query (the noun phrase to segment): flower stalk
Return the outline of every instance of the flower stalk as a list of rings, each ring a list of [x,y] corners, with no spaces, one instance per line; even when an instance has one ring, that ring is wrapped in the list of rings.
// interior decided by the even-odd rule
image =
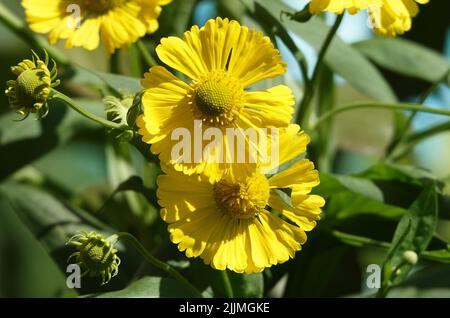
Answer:
[[[98,116],[87,111],[79,105],[71,98],[60,92],[53,89],[53,94],[52,98],[62,101],[66,104],[71,108],[83,116],[95,122],[108,128],[119,130],[129,130],[129,127],[125,125],[113,122]]]
[[[132,244],[136,249],[145,259],[148,263],[157,268],[165,272],[181,283],[185,286],[197,297],[203,297],[200,291],[194,286],[182,275],[176,270],[168,264],[161,261],[154,257],[134,236],[129,233],[125,232],[122,232],[115,234],[117,240],[126,240]]]
[[[158,64],[147,48],[142,40],[140,40],[136,42],[136,45],[141,55],[145,62],[146,62],[147,66],[152,67],[157,66]]]
[[[337,108],[330,111],[321,116],[316,122],[310,129],[312,131],[316,130],[318,127],[332,118],[336,115],[340,113],[345,112],[356,109],[367,108],[379,108],[395,110],[409,110],[422,112],[429,113],[446,116],[450,116],[450,110],[439,108],[434,108],[415,104],[401,103],[394,104],[390,103],[364,102],[366,103],[360,103],[352,104]]]
[[[315,94],[317,87],[318,81],[318,77],[325,58],[327,52],[343,20],[344,14],[338,15],[323,44],[319,52],[317,62],[313,71],[311,79],[308,86],[306,87],[305,94],[300,104],[296,119],[296,123],[302,126],[308,123],[309,116],[311,111],[311,104]]]
[[[234,298],[234,293],[232,287],[231,282],[228,275],[227,270],[223,270],[222,272],[221,270],[221,277],[225,290],[225,294],[227,298]]]

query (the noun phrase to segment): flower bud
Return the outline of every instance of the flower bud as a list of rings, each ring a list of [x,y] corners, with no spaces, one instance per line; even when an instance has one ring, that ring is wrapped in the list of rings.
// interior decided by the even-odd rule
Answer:
[[[118,269],[121,262],[120,258],[117,255],[117,249],[114,248],[117,236],[112,236],[109,238],[105,239],[103,235],[92,232],[88,233],[83,231],[70,239],[66,244],[76,247],[77,251],[68,258],[69,263],[71,259],[75,259],[76,264],[80,266],[83,271],[82,276],[88,275],[91,277],[101,277],[102,281],[102,285],[106,284],[114,277],[118,274]]]
[[[12,74],[16,75],[16,80],[8,80],[5,93],[9,100],[10,107],[25,118],[31,113],[37,113],[39,118],[45,117],[48,112],[48,107],[47,100],[52,96],[52,88],[59,85],[59,80],[56,80],[57,76],[57,70],[56,63],[52,60],[53,67],[49,71],[49,58],[47,52],[45,52],[45,58],[43,62],[36,53],[33,51],[32,60],[27,59],[22,61],[18,65],[11,67]]]
[[[417,253],[411,250],[407,250],[409,251],[405,251],[402,256],[404,261],[412,265],[415,265],[418,261],[418,257]]]
[[[112,96],[108,96],[103,99],[108,120],[115,122],[120,124],[127,125],[127,114],[133,103],[133,98],[132,96],[122,99]]]

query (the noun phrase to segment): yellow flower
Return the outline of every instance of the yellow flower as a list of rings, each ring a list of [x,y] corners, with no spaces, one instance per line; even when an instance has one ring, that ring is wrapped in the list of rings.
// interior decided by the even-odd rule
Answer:
[[[155,32],[158,28],[158,18],[162,10],[161,6],[168,4],[173,0],[22,0],[22,4],[25,9],[25,14],[31,29],[38,33],[49,33],[49,41],[54,44],[60,39],[66,39],[66,48],[81,47],[90,50],[96,49],[99,45],[100,37],[103,42],[108,53],[113,53],[117,49],[135,42],[146,34]]]
[[[224,175],[220,180],[213,182],[201,175],[189,176],[166,167],[166,174],[158,178],[158,193],[159,202],[162,207],[161,216],[169,225],[170,238],[187,257],[199,257],[216,269],[250,273],[263,271],[267,267],[284,262],[294,257],[296,253],[306,241],[307,237],[305,232],[313,229],[320,217],[321,208],[324,204],[323,198],[317,195],[310,194],[312,187],[319,185],[319,178],[312,162],[306,159],[301,159],[286,169],[278,173],[266,176],[257,170],[247,175]],[[298,125],[290,125],[280,136],[280,142],[284,145],[280,152],[280,165],[298,157],[306,148],[310,137],[299,131]]]
[[[178,141],[173,139],[171,135],[176,128],[183,128],[191,133],[193,143],[196,128],[216,128],[225,133],[226,128],[259,129],[263,127],[286,127],[290,123],[294,102],[292,92],[286,85],[279,85],[263,91],[248,91],[248,87],[262,80],[278,76],[285,73],[286,65],[268,37],[259,32],[240,25],[237,21],[219,18],[209,21],[201,28],[195,26],[189,31],[185,33],[183,39],[175,37],[164,38],[156,49],[159,58],[170,67],[181,72],[190,79],[186,82],[176,77],[165,68],[160,66],[151,68],[150,72],[145,74],[142,84],[146,89],[142,99],[144,113],[137,121],[143,140],[151,145],[152,153],[159,154],[162,161],[173,165],[177,171],[182,171],[187,174],[202,173],[218,178],[229,165],[208,163],[207,160],[197,160],[193,163],[183,162],[172,156],[171,152]],[[224,156],[228,156],[236,150],[224,141]],[[247,150],[255,145],[248,145]]]
[[[52,59],[53,67],[49,70],[49,57],[46,51],[44,61],[42,61],[36,53],[33,51],[32,60],[26,59],[11,68],[12,73],[16,76],[16,80],[8,80],[5,93],[9,100],[10,107],[25,118],[31,113],[37,113],[40,119],[44,117],[48,114],[48,106],[47,101],[52,97],[52,88],[58,86],[60,82],[57,78],[57,68],[56,64]]]
[[[309,8],[311,13],[330,12],[338,14],[342,14],[344,10],[348,10],[352,14],[356,13],[363,9],[367,9],[371,5],[381,5],[381,0],[311,0]]]
[[[309,8],[311,13],[330,12],[338,14],[342,14],[344,10],[348,10],[349,13],[354,14],[363,9],[367,9],[371,18],[373,28],[376,34],[394,37],[398,34],[402,34],[411,29],[412,22],[412,18],[418,14],[419,10],[417,3],[426,4],[430,0],[311,0]]]
[[[383,4],[379,7],[375,6],[369,6],[369,13],[371,17],[375,33],[393,37],[398,34],[402,34],[411,29],[412,23],[412,19],[419,13],[419,7],[416,3],[425,4],[430,0],[383,0]]]

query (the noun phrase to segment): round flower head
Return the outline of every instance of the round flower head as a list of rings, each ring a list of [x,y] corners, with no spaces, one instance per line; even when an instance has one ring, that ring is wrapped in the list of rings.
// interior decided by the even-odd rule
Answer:
[[[247,175],[224,175],[220,180],[213,182],[201,175],[189,176],[166,167],[166,174],[158,178],[158,193],[159,203],[162,207],[161,216],[169,225],[170,238],[187,257],[201,257],[205,263],[219,270],[227,269],[240,273],[248,273],[259,272],[270,266],[284,262],[293,257],[306,241],[307,237],[305,232],[313,229],[320,217],[321,207],[325,204],[322,197],[310,194],[312,188],[319,184],[319,177],[311,161],[302,159],[283,171],[267,176],[257,170]],[[306,134],[298,132],[299,127],[293,124],[280,135],[280,141],[284,146],[280,153],[280,165],[297,157],[305,150],[309,139]]]
[[[102,281],[102,285],[106,284],[114,277],[118,274],[118,269],[121,262],[119,257],[116,255],[117,251],[114,247],[115,240],[105,239],[103,235],[92,232],[81,232],[70,239],[67,244],[76,247],[77,251],[69,257],[68,262],[69,262],[74,258],[77,265],[79,265],[83,270],[82,276],[88,275],[91,277],[101,277]]]
[[[112,53],[117,49],[133,43],[148,33],[154,33],[159,27],[157,20],[162,10],[161,6],[169,4],[173,0],[22,0],[22,4],[25,9],[25,14],[31,29],[38,33],[49,33],[49,40],[52,44],[61,39],[66,39],[66,48],[81,47],[90,50],[96,49],[99,45],[101,39],[105,46],[108,53]]]
[[[309,8],[311,13],[329,12],[341,14],[346,10],[353,15],[363,9],[367,9],[369,13],[373,28],[376,34],[394,37],[398,34],[402,34],[411,29],[412,22],[412,18],[418,14],[419,10],[417,3],[426,4],[430,0],[311,0]]]
[[[9,99],[9,103],[11,108],[26,118],[31,113],[37,113],[40,118],[45,117],[48,112],[48,106],[47,101],[51,96],[53,87],[59,85],[59,80],[56,80],[57,76],[57,70],[56,63],[52,60],[53,65],[51,70],[49,70],[49,57],[45,51],[45,59],[43,62],[36,53],[33,52],[32,60],[27,59],[22,61],[18,65],[11,68],[12,73],[16,76],[16,80],[9,80],[7,83],[7,88],[5,92]]]
[[[278,52],[268,38],[261,33],[240,25],[237,21],[219,18],[209,21],[201,28],[195,26],[185,33],[183,38],[173,37],[164,38],[156,49],[159,59],[170,67],[179,71],[189,78],[186,82],[178,78],[162,66],[152,67],[141,83],[146,89],[142,99],[144,114],[138,118],[137,124],[145,142],[152,144],[151,151],[160,156],[161,161],[172,164],[177,171],[182,171],[186,174],[204,173],[212,178],[218,178],[231,165],[210,163],[206,158],[196,158],[195,146],[190,149],[187,160],[181,157],[174,156],[173,150],[179,140],[173,137],[173,132],[182,130],[189,133],[189,143],[195,145],[196,131],[201,133],[210,128],[223,133],[229,128],[234,129],[242,136],[242,131],[250,128],[256,131],[262,127],[288,127],[293,111],[294,99],[291,91],[286,85],[279,85],[263,91],[249,91],[248,87],[260,81],[284,74],[287,69]],[[237,146],[223,141],[223,157],[232,158],[231,154],[236,152]],[[255,148],[247,138],[243,138],[245,145],[239,145],[246,149]],[[199,147],[204,150],[205,142]]]
[[[402,34],[410,30],[412,25],[412,19],[419,13],[419,7],[416,3],[425,4],[430,0],[383,0],[381,7],[373,6],[369,6],[369,13],[372,20],[372,25],[376,34],[394,37],[399,34]]]

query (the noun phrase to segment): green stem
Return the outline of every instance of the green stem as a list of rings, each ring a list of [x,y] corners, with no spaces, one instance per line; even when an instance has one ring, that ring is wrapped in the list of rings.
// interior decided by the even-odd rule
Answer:
[[[148,50],[146,46],[142,40],[138,40],[136,44],[138,49],[147,65],[150,67],[153,67],[158,65],[158,64],[154,58]]]
[[[428,107],[415,104],[402,103],[396,104],[388,103],[367,102],[363,103],[352,104],[348,105],[334,109],[326,113],[319,118],[311,130],[315,130],[322,124],[329,120],[336,115],[340,113],[356,109],[365,108],[379,108],[396,110],[410,110],[429,113],[447,116],[450,116],[450,110]]]
[[[139,51],[136,44],[132,44],[134,45],[131,45],[128,51],[129,55],[129,64],[132,75],[139,78],[142,76],[142,60],[141,62]]]
[[[302,51],[298,47],[293,40],[289,34],[285,29],[281,27],[277,27],[274,33],[279,36],[279,37],[283,42],[289,49],[293,54],[296,61],[299,67],[304,85],[304,91],[307,92],[311,91],[311,85],[310,80],[308,76],[308,65],[305,57]],[[299,110],[301,107],[299,105]]]
[[[148,263],[161,270],[165,272],[184,285],[193,292],[196,297],[202,297],[201,292],[194,286],[182,275],[176,270],[168,264],[161,261],[156,258],[151,254],[147,250],[134,236],[129,233],[125,232],[121,232],[116,234],[118,240],[124,239],[131,243],[137,250],[145,259]]]
[[[296,119],[296,123],[303,125],[308,122],[308,119],[310,111],[311,103],[314,97],[316,89],[318,76],[325,57],[334,37],[342,22],[344,14],[342,14],[337,16],[336,20],[329,32],[320,50],[318,55],[318,59],[316,64],[310,81],[309,82],[309,87],[306,87],[305,94],[301,103],[299,109]]]
[[[386,160],[390,160],[393,156],[400,145],[405,142],[407,138],[407,134],[414,120],[418,113],[418,111],[413,111],[410,115],[405,125],[393,142],[390,146],[386,155]],[[425,103],[429,96],[439,87],[440,83],[446,79],[449,73],[448,71],[443,78],[436,82],[431,85],[422,95],[420,99],[419,104]]]
[[[128,130],[128,127],[108,120],[93,114],[87,111],[79,105],[71,98],[53,89],[53,94],[52,98],[62,101],[66,104],[71,108],[83,116],[108,128],[120,130]]]
[[[405,138],[402,144],[404,144],[403,148],[397,147],[397,151],[393,152],[387,159],[391,160],[395,162],[401,159],[411,152],[417,144],[426,139],[437,134],[450,131],[450,122],[444,122],[444,123],[436,125],[425,130],[413,134]]]
[[[391,245],[390,243],[386,242],[379,241],[368,238],[355,235],[334,230],[330,232],[334,237],[338,239],[342,242],[349,245],[356,246],[360,247],[369,245],[370,246],[379,247],[387,249],[389,249]]]
[[[336,238],[343,243],[353,246],[360,247],[368,246],[377,247],[385,249],[391,249],[391,243],[376,240],[369,238],[346,233],[335,230],[329,232]],[[436,251],[423,251],[420,256],[425,259],[432,261],[441,262],[435,255]]]
[[[120,50],[116,50],[110,57],[110,73],[115,74],[120,74]]]
[[[224,271],[221,271],[221,276],[223,284],[225,289],[226,297],[229,298],[234,298],[234,294],[230,280],[228,274],[226,270],[222,270]]]
[[[375,298],[379,299],[384,298],[386,298],[387,294],[388,294],[391,288],[390,284],[385,286],[381,286],[381,288],[380,288],[375,296]]]
[[[253,15],[254,16],[258,15],[260,23],[264,28],[267,34],[271,34],[273,39],[272,40],[273,43],[276,44],[275,36],[278,36],[281,40],[293,54],[299,66],[302,77],[303,83],[304,81],[305,91],[309,89],[309,85],[308,68],[307,61],[302,51],[298,47],[290,35],[279,21],[269,12],[265,9],[261,7],[258,12]]]
[[[425,139],[434,135],[441,133],[446,132],[450,130],[450,122],[443,122],[445,123],[438,124],[427,129],[426,130],[415,133],[406,138],[406,143],[416,144]]]
[[[37,50],[44,48],[49,54],[58,64],[66,67],[70,66],[70,61],[58,50],[54,47],[50,45],[47,41],[42,38],[37,36],[33,33],[28,30],[25,23],[5,6],[4,4],[0,3],[0,22],[1,22],[12,31],[18,35],[23,41],[32,47]]]
[[[317,130],[318,140],[316,153],[318,166],[321,172],[330,172],[332,168],[332,164],[335,153],[335,141],[332,132],[334,123],[330,122],[323,125]],[[317,101],[317,113],[320,115],[335,108],[335,98],[334,75],[330,68],[325,65],[322,68],[321,74],[318,81],[318,86],[321,92],[318,96]]]

